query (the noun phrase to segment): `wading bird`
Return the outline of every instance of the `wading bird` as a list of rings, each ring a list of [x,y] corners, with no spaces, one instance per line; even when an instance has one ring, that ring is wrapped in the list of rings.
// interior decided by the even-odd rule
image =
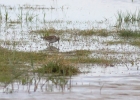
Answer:
[[[45,37],[40,37],[43,39],[49,42],[49,47],[51,42],[52,43],[53,43],[58,41],[59,44],[59,40],[61,38],[54,36],[43,36]]]

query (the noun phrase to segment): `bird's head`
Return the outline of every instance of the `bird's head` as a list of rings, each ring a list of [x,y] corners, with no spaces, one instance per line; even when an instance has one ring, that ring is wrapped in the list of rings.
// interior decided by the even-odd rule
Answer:
[[[44,39],[46,37],[41,37],[41,39]]]

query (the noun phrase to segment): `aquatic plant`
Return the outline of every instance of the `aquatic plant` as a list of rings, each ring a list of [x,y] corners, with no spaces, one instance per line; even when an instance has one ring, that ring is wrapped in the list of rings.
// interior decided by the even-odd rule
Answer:
[[[1,7],[0,8],[0,20],[2,20],[2,16]]]
[[[123,29],[119,31],[119,36],[129,38],[127,37],[132,37],[135,38],[133,37],[138,38],[140,37],[140,32],[136,30],[135,31],[131,30],[127,30]]]
[[[121,23],[123,22],[123,15],[122,11],[118,11],[117,14],[117,16],[116,17],[118,22]]]
[[[63,58],[59,58],[61,59],[55,59],[48,61],[49,62],[43,65],[39,68],[36,70],[35,71],[35,72],[47,74],[55,74],[62,75],[66,76],[66,75],[70,76],[76,74],[80,72],[78,68],[69,63],[68,61]]]
[[[140,48],[140,40],[133,40],[135,41],[131,41],[130,44],[135,46],[139,46]]]
[[[18,14],[18,18],[22,23],[23,15],[23,8],[21,6],[19,10],[20,13]]]
[[[9,15],[7,10],[6,9],[5,7],[5,21],[8,22]]]
[[[85,30],[77,30],[78,34],[81,35],[87,36],[96,35],[101,36],[105,36],[105,37],[109,35],[109,32],[105,29],[89,29]]]
[[[131,18],[132,22],[132,23],[136,21],[137,21],[136,13],[132,14]]]
[[[131,16],[129,12],[127,10],[127,13],[124,17],[124,22],[127,23],[131,21]]]
[[[140,21],[140,10],[136,10],[134,13],[127,11],[126,12],[118,11],[117,14],[116,18],[118,23],[120,24],[117,24],[121,26],[122,23],[133,23],[137,21]]]

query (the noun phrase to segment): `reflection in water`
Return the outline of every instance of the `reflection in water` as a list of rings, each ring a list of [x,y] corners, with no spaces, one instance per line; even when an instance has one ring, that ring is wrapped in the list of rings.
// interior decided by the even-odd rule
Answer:
[[[0,40],[3,44],[0,44],[3,48],[7,48],[11,50],[13,49],[13,45],[14,45],[16,50],[21,51],[37,51],[37,52],[46,48],[44,41],[40,39],[40,34],[33,34],[36,33],[41,33],[45,32],[45,28],[47,30],[52,28],[56,29],[50,31],[54,35],[58,35],[57,32],[54,30],[69,30],[74,29],[78,29],[82,30],[87,29],[104,29],[111,30],[115,31],[121,28],[134,29],[139,29],[140,24],[138,21],[134,21],[137,23],[123,23],[119,21],[117,21],[117,18],[124,19],[128,18],[128,17],[132,19],[130,16],[139,18],[139,11],[140,7],[139,4],[139,0],[135,0],[132,4],[131,0],[108,0],[103,2],[102,0],[92,0],[82,1],[78,0],[71,2],[71,0],[63,1],[65,0],[48,0],[49,3],[46,3],[46,1],[41,1],[43,2],[32,0],[25,0],[21,2],[24,4],[29,3],[29,5],[17,6],[12,5],[12,3],[17,3],[18,1],[14,2],[10,2],[0,1],[2,5],[0,5],[0,15],[1,17],[5,16],[6,11],[8,14],[8,23],[5,23],[5,20],[0,20],[1,21],[0,26]],[[78,49],[88,49],[95,50],[95,46],[86,46],[87,42],[83,41],[84,43],[79,42],[77,47],[76,46],[72,44],[68,44],[69,42],[72,43],[72,38],[68,35],[62,39],[60,40],[65,40],[60,43],[60,45],[62,45],[59,49],[63,52]],[[6,3],[11,3],[7,5],[11,5],[9,10],[9,6],[4,6],[8,4]],[[81,2],[81,5],[77,5],[78,2]],[[123,12],[122,14],[117,12],[119,11]],[[41,5],[44,5],[44,10]],[[102,43],[100,47],[104,47],[102,45]],[[51,6],[50,5],[50,4],[55,4]],[[78,16],[73,16],[73,15],[77,15]],[[49,32],[48,33],[44,33],[44,34],[48,34]],[[126,12],[130,11],[130,13]]]
[[[47,92],[63,92],[69,90],[70,90],[71,86],[71,77],[69,76],[65,77],[65,76],[47,75],[44,77],[43,77],[40,75],[34,75],[30,76],[22,76],[22,78],[17,80],[17,79],[7,85],[6,83],[0,83],[3,84],[3,89],[3,93],[10,93],[17,92],[21,90],[21,91],[25,91],[29,93],[38,91]],[[2,93],[2,90],[0,90],[1,91]]]
[[[48,51],[59,51],[59,47],[57,48],[53,46],[49,46],[45,49]]]
[[[129,100],[139,100],[135,98],[140,98],[139,93],[140,81],[139,74],[140,76],[140,71],[134,66],[129,66],[129,70],[126,68],[124,64],[119,64],[112,67],[110,67],[104,68],[97,65],[91,65],[87,66],[92,68],[88,69],[92,72],[88,73],[82,73],[78,75],[70,77],[70,76],[65,77],[63,76],[59,76],[47,74],[44,75],[40,74],[30,74],[23,76],[17,80],[15,80],[7,85],[7,87],[4,87],[5,83],[0,83],[0,98],[9,100],[13,100],[14,97],[17,100],[22,96],[24,100],[31,100],[35,99],[44,100],[50,100],[54,99],[59,100],[68,100],[69,97],[72,100],[80,100],[84,98],[84,100],[93,100],[93,98],[99,100],[115,100],[113,99],[120,100],[127,100],[128,96],[132,98]],[[4,94],[6,93],[12,93],[12,95],[10,94],[11,95]],[[87,68],[82,69],[87,71]]]
[[[109,46],[103,43],[116,40],[113,36],[104,37],[96,36],[90,36],[86,38],[85,36],[75,36],[74,34],[70,35],[66,32],[68,34],[63,35],[63,40],[58,48],[51,46],[46,48],[45,42],[40,40],[40,35],[32,34],[28,31],[32,30],[36,30],[48,27],[49,28],[53,26],[56,29],[82,29],[104,29],[115,30],[114,26],[118,25],[119,26],[130,29],[137,28],[139,29],[139,22],[131,23],[123,23],[120,21],[116,24],[116,17],[117,11],[123,11],[121,12],[132,11],[130,15],[135,15],[136,9],[140,9],[139,0],[132,1],[126,2],[126,0],[107,0],[103,2],[100,0],[88,0],[84,1],[78,0],[71,2],[71,0],[56,0],[58,4],[53,7],[49,1],[54,3],[54,0],[48,0],[48,4],[46,1],[42,2],[35,0],[39,3],[33,3],[32,0],[24,0],[21,2],[30,1],[26,4],[42,5],[43,4],[46,9],[41,9],[33,7],[23,6],[11,6],[10,10],[8,6],[2,6],[8,3],[18,3],[16,2],[6,2],[6,0],[1,0],[0,12],[1,12],[0,33],[0,37],[1,47],[10,49],[11,50],[25,51],[37,51],[45,49],[47,51],[61,51],[84,50],[109,50],[112,52],[111,50],[118,51],[132,52],[127,59],[139,60],[139,57],[133,57],[134,53],[138,54],[139,48],[128,45],[117,45]],[[14,93],[17,92],[25,98],[23,91],[25,91],[28,93],[41,91],[45,92],[49,92],[54,93],[54,98],[60,97],[74,100],[79,99],[91,99],[95,98],[100,100],[111,99],[113,98],[118,100],[122,99],[127,100],[129,95],[133,100],[136,98],[140,98],[139,95],[140,80],[139,75],[140,75],[140,71],[138,70],[140,65],[138,60],[138,67],[133,67],[128,68],[129,65],[126,63],[121,66],[120,65],[109,68],[103,69],[98,66],[91,66],[97,68],[93,68],[92,73],[81,74],[71,78],[70,76],[64,77],[65,76],[48,75],[44,76],[39,74],[31,74],[23,76],[18,77],[18,75],[14,73],[6,78],[11,78],[9,82],[0,82],[0,98],[5,97],[13,98]],[[64,95],[67,97],[62,97],[61,95],[55,94],[55,92],[66,92],[71,91],[73,92]],[[126,52],[125,55],[120,56],[115,54],[116,58],[121,58],[121,60],[126,58]],[[6,22],[2,18],[4,15],[6,18],[6,13],[8,13],[8,18],[7,16]],[[46,95],[40,93],[37,93],[46,99]],[[13,95],[7,95],[3,96],[5,92],[6,93],[13,93]],[[16,95],[15,97],[19,99],[21,97]],[[32,97],[26,95],[26,99]],[[13,74],[15,75],[14,78],[19,77],[13,80]],[[35,98],[39,96],[34,94]],[[33,96],[30,100],[34,100]],[[80,2],[80,5],[76,5]],[[76,14],[78,16],[72,16]],[[128,17],[121,16],[125,18]],[[134,66],[137,64],[135,62]],[[72,85],[72,90],[70,89]],[[21,17],[21,20],[18,18]],[[4,92],[3,95],[1,92]],[[47,96],[50,94],[48,93]]]

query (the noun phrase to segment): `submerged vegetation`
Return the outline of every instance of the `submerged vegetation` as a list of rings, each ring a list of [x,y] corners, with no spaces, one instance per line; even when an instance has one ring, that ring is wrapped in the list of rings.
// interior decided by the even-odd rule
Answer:
[[[15,8],[0,7],[0,29],[1,34],[4,39],[0,40],[1,45],[0,46],[0,82],[5,83],[5,87],[16,80],[20,81],[23,85],[27,84],[31,84],[33,80],[38,75],[38,81],[40,81],[40,78],[45,77],[47,83],[50,79],[56,85],[59,81],[61,86],[63,82],[65,85],[69,79],[65,78],[69,76],[75,75],[82,72],[78,66],[77,68],[77,64],[95,64],[100,66],[112,65],[121,62],[124,55],[119,58],[114,57],[120,52],[114,50],[110,50],[114,48],[109,48],[109,45],[124,44],[128,43],[135,46],[140,46],[140,30],[123,29],[122,24],[130,23],[134,24],[135,22],[140,23],[140,11],[133,13],[128,12],[124,14],[120,11],[117,15],[117,25],[114,30],[110,30],[106,28],[100,29],[93,27],[89,29],[77,29],[73,28],[71,29],[64,27],[73,22],[69,21],[58,20],[50,21],[46,21],[47,15],[44,9],[48,10],[52,10],[57,9],[52,7],[50,8],[25,6],[27,7],[20,7],[18,10],[18,14],[12,19],[14,17],[10,17],[11,11],[15,11]],[[57,52],[50,47],[50,50],[51,51],[47,50],[49,47],[45,45],[46,46],[45,49],[47,52],[43,52],[39,49],[41,51],[35,50],[38,52],[33,52],[31,49],[40,42],[42,42],[41,39],[35,39],[36,35],[42,36],[42,35],[46,36],[51,35],[60,35],[60,45],[58,45]],[[24,48],[24,44],[25,42],[26,46],[24,50],[18,51],[15,47],[21,46]],[[39,17],[40,15],[35,13],[34,10],[39,10],[43,9],[41,17]],[[68,51],[59,51],[59,49],[65,49],[66,44],[70,46]],[[89,49],[82,47],[80,50],[78,46],[83,46],[82,44],[88,45]],[[34,48],[36,49],[44,47],[44,43],[40,43],[40,47]],[[35,79],[35,91],[36,91],[38,84]],[[91,47],[97,49],[97,51],[90,50]],[[30,52],[26,52],[26,48],[30,48]],[[57,25],[60,25],[63,29],[59,28]],[[5,29],[1,29],[1,28],[5,25]],[[19,35],[20,39],[16,39],[18,35]],[[52,26],[56,24],[56,28]],[[18,34],[14,34],[16,30]],[[124,62],[128,61],[126,58]],[[28,12],[27,9],[31,9]],[[65,25],[61,25],[62,22]],[[27,40],[31,38],[33,40]],[[133,66],[133,61],[131,61]],[[114,39],[118,38],[118,40]],[[23,40],[25,39],[23,44]],[[95,54],[95,56],[92,55]],[[54,47],[55,48],[56,44]],[[74,46],[74,51],[73,49]]]
[[[63,78],[66,76],[71,76],[79,73],[80,72],[79,68],[77,68],[75,64],[70,61],[66,59],[62,56],[55,54],[36,53],[34,52],[25,52],[9,50],[2,48],[0,48],[0,68],[0,82],[4,83],[5,84],[5,88],[7,88],[8,85],[12,83],[16,80],[18,81],[22,81],[22,83],[23,85],[28,84],[30,81],[37,80],[33,77],[37,77],[34,75],[38,73],[38,76],[39,78],[44,77],[48,74],[51,74],[51,76],[49,76],[49,81],[57,77],[53,75],[63,76]],[[63,80],[62,77],[61,80]],[[29,78],[32,77],[34,78]],[[13,91],[12,89],[11,92]]]
[[[140,10],[137,11],[137,9],[134,13],[127,11],[126,12],[118,11],[117,16],[116,17],[118,22],[123,23],[123,22],[127,23],[131,23],[138,22],[140,21]]]
[[[93,52],[89,51],[90,50],[77,50],[72,52],[68,52],[65,54],[70,53],[74,53],[74,55],[69,57],[66,55],[67,57],[60,56],[59,54],[51,54],[41,53],[29,52],[25,52],[9,50],[2,48],[0,48],[0,69],[1,74],[0,80],[2,82],[11,82],[13,78],[14,79],[17,79],[22,75],[26,74],[30,72],[42,73],[47,74],[52,74],[65,75],[63,76],[69,75],[73,75],[79,73],[80,71],[76,66],[77,63],[92,63],[103,64],[114,63],[114,61],[112,60],[108,60],[105,58],[94,58],[86,57]],[[8,74],[3,74],[5,73],[7,73]],[[5,78],[8,77],[10,78]]]

